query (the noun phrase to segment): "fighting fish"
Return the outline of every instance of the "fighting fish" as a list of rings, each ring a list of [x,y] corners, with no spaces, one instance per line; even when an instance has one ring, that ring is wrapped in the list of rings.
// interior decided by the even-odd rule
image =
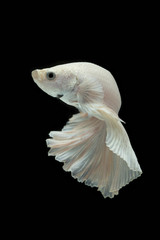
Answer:
[[[97,187],[97,190],[101,192],[104,198],[108,197],[112,198],[119,193],[120,189],[131,181],[143,174],[127,133],[118,115],[121,105],[121,96],[116,81],[109,71],[95,64],[87,62],[74,62],[54,66],[54,67],[32,70],[32,76],[34,81],[42,90],[51,96],[57,98],[66,103],[77,108],[79,112],[71,117],[61,131],[51,131],[49,134],[50,138],[46,140],[47,145],[50,149],[48,153],[49,156],[55,156],[56,160],[63,163],[63,170],[71,172],[72,177],[85,184],[92,187]]]

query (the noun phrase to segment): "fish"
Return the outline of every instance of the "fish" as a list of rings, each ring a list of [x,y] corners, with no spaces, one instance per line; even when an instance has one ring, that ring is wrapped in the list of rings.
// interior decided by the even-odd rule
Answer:
[[[59,99],[67,104],[78,108],[78,113],[73,115],[68,121],[61,131],[51,131],[49,134],[50,138],[46,140],[47,145],[50,149],[48,153],[49,156],[54,156],[56,160],[63,163],[63,169],[68,172],[71,172],[71,176],[81,182],[91,187],[96,187],[102,194],[104,198],[112,198],[119,193],[120,189],[133,180],[139,177],[142,173],[141,169],[127,133],[123,125],[124,121],[119,118],[119,111],[121,107],[121,98],[118,86],[112,74],[104,68],[96,64],[88,62],[73,62],[62,64],[47,68],[33,70],[31,74],[34,81],[42,90],[51,96]]]

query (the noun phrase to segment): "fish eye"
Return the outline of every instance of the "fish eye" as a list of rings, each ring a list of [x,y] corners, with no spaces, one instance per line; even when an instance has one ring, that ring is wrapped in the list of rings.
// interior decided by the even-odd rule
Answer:
[[[46,77],[48,80],[54,80],[56,78],[56,74],[53,72],[47,72]]]

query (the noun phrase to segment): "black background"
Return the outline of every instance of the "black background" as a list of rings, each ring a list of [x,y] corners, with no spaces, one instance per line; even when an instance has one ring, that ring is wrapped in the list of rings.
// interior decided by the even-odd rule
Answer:
[[[14,209],[13,220],[16,211],[20,219],[29,219],[29,229],[38,229],[35,225],[48,225],[48,229],[55,231],[61,226],[59,233],[63,232],[63,227],[67,225],[69,234],[73,227],[77,235],[84,235],[89,223],[91,232],[96,234],[111,230],[115,234],[115,230],[120,228],[126,232],[125,228],[132,232],[137,231],[143,235],[143,223],[148,224],[148,217],[152,211],[150,199],[150,189],[149,168],[147,160],[149,153],[145,151],[148,146],[146,131],[147,126],[144,122],[147,109],[145,102],[147,96],[146,73],[150,51],[148,38],[150,26],[150,22],[145,7],[131,5],[119,10],[119,6],[113,7],[99,6],[91,4],[87,7],[83,4],[71,7],[63,5],[54,7],[42,5],[34,6],[20,6],[27,11],[20,11],[14,25],[16,30],[12,43],[12,48],[17,57],[15,62],[18,66],[16,80],[18,91],[16,100],[17,110],[16,119],[13,113],[17,127],[15,131],[20,139],[16,143],[17,154],[13,163],[13,177],[10,184],[12,203],[11,209]],[[100,192],[81,183],[72,178],[70,173],[65,172],[62,168],[62,164],[47,155],[48,150],[45,141],[50,130],[61,130],[68,120],[77,110],[50,96],[40,90],[31,78],[31,71],[38,68],[50,67],[58,64],[79,61],[86,61],[95,63],[109,70],[116,79],[122,98],[122,105],[119,116],[126,122],[125,126],[143,172],[142,176],[121,189],[117,197],[104,199]]]

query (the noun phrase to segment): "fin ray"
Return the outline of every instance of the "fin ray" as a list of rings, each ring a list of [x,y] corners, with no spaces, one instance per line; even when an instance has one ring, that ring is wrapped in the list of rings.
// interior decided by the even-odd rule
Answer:
[[[129,167],[127,162],[122,158],[124,154],[121,153],[121,149],[117,147],[119,134],[119,129],[114,131],[112,135],[113,128],[118,127],[116,122],[106,122],[94,117],[91,117],[84,113],[80,113],[75,115],[68,121],[67,125],[63,128],[61,132],[51,132],[50,135],[52,138],[47,140],[47,144],[50,148],[49,155],[55,156],[55,159],[59,161],[64,163],[63,168],[66,171],[71,171],[72,176],[80,182],[85,182],[86,185],[93,187],[97,187],[104,197],[113,197],[118,194],[119,189],[125,185],[130,181],[140,175],[139,171],[135,171]],[[117,139],[114,142],[114,137]],[[116,147],[113,145],[116,144]]]

